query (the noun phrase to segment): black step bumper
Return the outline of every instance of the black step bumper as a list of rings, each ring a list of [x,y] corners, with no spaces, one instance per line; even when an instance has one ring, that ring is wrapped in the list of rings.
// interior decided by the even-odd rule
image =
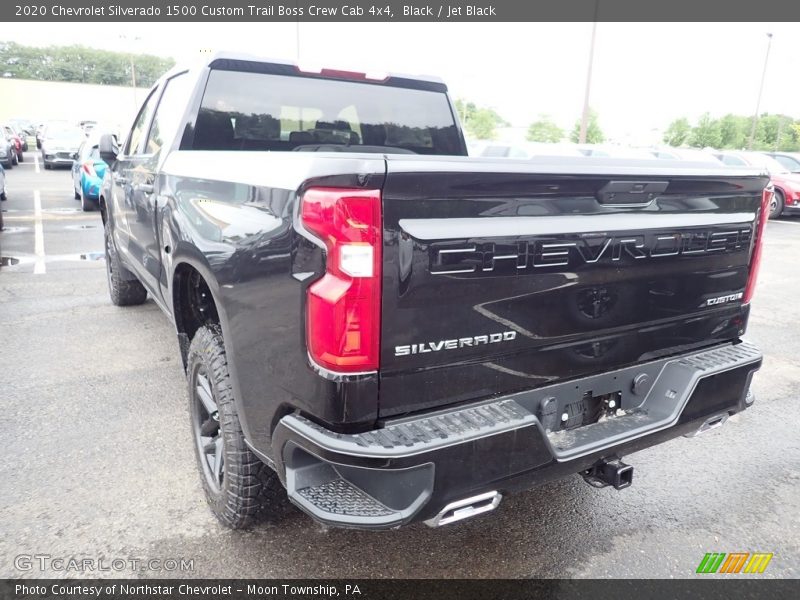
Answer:
[[[295,414],[283,417],[273,435],[275,465],[287,488],[290,499],[311,516],[329,525],[374,529],[394,528],[417,520],[439,525],[447,509],[446,521],[458,510],[462,516],[492,510],[502,495],[591,468],[601,460],[613,459],[682,435],[692,435],[723,422],[729,416],[748,408],[750,379],[761,363],[761,352],[746,341],[575,380],[464,407],[385,423],[382,428],[359,434],[339,434]],[[615,412],[591,424],[566,429],[575,400],[587,395],[615,397]],[[467,498],[481,501],[463,503]]]

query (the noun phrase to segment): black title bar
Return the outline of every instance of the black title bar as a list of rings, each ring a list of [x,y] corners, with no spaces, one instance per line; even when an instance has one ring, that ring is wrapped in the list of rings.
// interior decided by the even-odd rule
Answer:
[[[665,22],[675,21],[698,22],[765,22],[800,21],[800,3],[787,0],[760,0],[756,2],[739,2],[731,0],[489,0],[485,1],[439,0],[106,0],[3,0],[0,4],[0,21],[9,22],[291,22],[532,22],[580,21]]]

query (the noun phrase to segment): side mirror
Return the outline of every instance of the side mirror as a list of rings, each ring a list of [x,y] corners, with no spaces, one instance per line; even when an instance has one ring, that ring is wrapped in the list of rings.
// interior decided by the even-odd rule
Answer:
[[[98,147],[99,155],[103,161],[110,165],[116,160],[119,150],[114,136],[109,134],[104,134],[99,138]]]

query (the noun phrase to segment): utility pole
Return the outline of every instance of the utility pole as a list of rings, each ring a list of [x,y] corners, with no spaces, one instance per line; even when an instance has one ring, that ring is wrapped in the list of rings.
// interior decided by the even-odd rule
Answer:
[[[138,108],[138,104],[136,90],[137,87],[136,82],[136,78],[134,57],[131,53],[130,63],[131,67],[131,75],[132,85],[133,91],[134,103]]]
[[[591,39],[586,81],[583,107],[579,135],[579,143],[583,144],[586,143],[586,137],[590,112],[589,103],[592,74],[595,45],[599,0],[595,0],[595,8]]]
[[[298,17],[298,21],[296,23],[296,61],[299,65],[300,59],[300,22]]]
[[[131,81],[135,111],[138,110],[139,106],[137,96],[137,88],[135,66],[135,56],[132,52],[130,55]],[[123,40],[125,51],[130,51],[131,49],[126,42],[137,42],[141,40],[139,36],[131,37],[125,34],[120,34],[118,39]]]
[[[298,9],[296,14],[298,15],[296,23],[296,61],[298,65],[300,62],[300,19],[299,14],[300,16],[299,5],[299,0],[296,3],[297,10]]]
[[[764,83],[765,81],[773,34],[768,32],[767,34],[768,42],[759,89],[755,112],[753,116],[750,137],[749,137],[747,149],[752,150],[758,119]]]

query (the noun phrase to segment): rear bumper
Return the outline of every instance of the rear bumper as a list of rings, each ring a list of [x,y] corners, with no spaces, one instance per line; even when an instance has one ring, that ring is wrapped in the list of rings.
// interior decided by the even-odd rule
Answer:
[[[761,363],[761,353],[750,343],[738,343],[648,363],[433,414],[386,422],[382,428],[359,434],[338,434],[297,415],[285,416],[273,434],[273,457],[292,501],[315,519],[331,525],[372,529],[392,528],[418,521],[437,522],[444,508],[467,498],[481,497],[480,513],[495,507],[501,495],[586,470],[602,460],[616,458],[682,435],[690,435],[747,408],[750,379]],[[574,414],[575,406],[585,396],[613,395],[617,414],[577,428],[563,429],[561,417]]]
[[[787,203],[784,207],[782,214],[785,215],[800,215],[800,204],[792,205]]]

